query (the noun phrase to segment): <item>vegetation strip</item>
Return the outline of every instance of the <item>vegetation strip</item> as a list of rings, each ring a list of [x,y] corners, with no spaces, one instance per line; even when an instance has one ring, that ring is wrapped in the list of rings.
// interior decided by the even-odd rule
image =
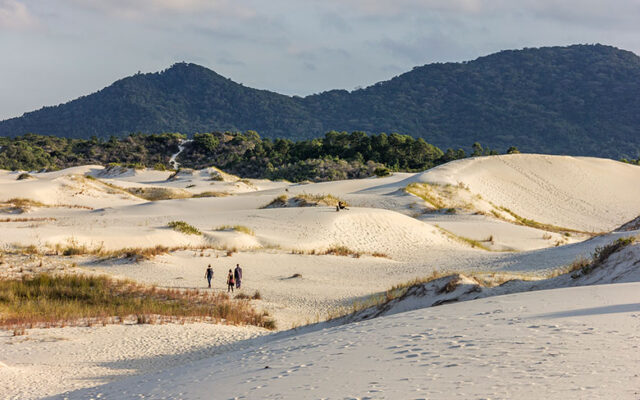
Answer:
[[[275,329],[275,322],[269,318],[267,313],[261,313],[252,308],[246,300],[232,300],[224,293],[205,292],[197,290],[181,290],[142,286],[130,280],[117,280],[102,276],[40,274],[18,280],[0,280],[0,328],[8,329],[88,324],[88,322],[102,323],[122,322],[131,317],[138,323],[151,323],[164,321],[161,317],[168,317],[178,321],[197,321],[220,322],[237,325],[253,325],[270,329]]]

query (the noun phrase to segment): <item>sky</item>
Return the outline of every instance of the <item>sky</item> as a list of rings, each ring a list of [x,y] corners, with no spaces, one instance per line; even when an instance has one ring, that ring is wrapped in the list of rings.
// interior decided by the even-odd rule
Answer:
[[[182,61],[203,65],[246,86],[303,96],[328,90],[365,87],[428,63],[465,61],[506,49],[588,43],[608,44],[640,54],[640,0],[428,0],[368,1],[364,0],[0,0],[0,120],[21,115],[46,105],[56,105],[101,89],[119,79],[139,72],[156,72]]]

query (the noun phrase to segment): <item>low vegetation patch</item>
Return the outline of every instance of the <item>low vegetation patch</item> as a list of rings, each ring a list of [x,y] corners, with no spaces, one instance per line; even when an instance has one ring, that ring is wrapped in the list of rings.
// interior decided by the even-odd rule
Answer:
[[[478,248],[487,251],[493,251],[485,245],[480,241],[472,239],[457,235],[439,226],[440,225],[434,225],[439,229],[446,235],[451,238],[458,241],[466,244],[474,248]],[[490,242],[494,239],[492,235],[488,241]]]
[[[253,295],[246,294],[244,293],[240,293],[235,296],[235,299],[246,300],[258,300],[262,299],[260,292],[256,290]]]
[[[432,187],[432,186],[426,183],[411,183],[404,189],[408,193],[414,195],[422,199],[432,205],[436,210],[447,208],[447,205],[445,201]]]
[[[337,202],[342,202],[346,206],[350,205],[347,202],[337,197],[330,194],[310,194],[302,193],[304,194],[299,194],[292,198],[293,202],[297,203],[297,205],[303,207],[308,206],[312,206],[323,205],[335,207],[339,203]]]
[[[189,198],[194,196],[189,192],[181,189],[158,187],[150,187],[146,188],[140,187],[135,187],[131,188],[125,188],[126,191],[133,195],[149,201],[154,201]]]
[[[7,211],[20,213],[27,212],[33,208],[38,207],[47,207],[44,203],[37,201],[29,199],[23,198],[13,198],[1,203]]]
[[[226,192],[208,191],[207,191],[199,193],[193,194],[192,198],[197,198],[216,197],[225,197],[230,195],[230,193]]]
[[[346,256],[350,256],[355,258],[359,258],[362,254],[359,252],[353,250],[345,246],[333,246],[324,251],[322,254],[327,255]]]
[[[184,221],[169,221],[168,226],[179,232],[186,234],[195,235],[201,235],[202,233],[200,230]]]
[[[602,266],[607,261],[611,255],[636,242],[638,240],[634,237],[626,237],[624,238],[619,238],[608,245],[596,248],[592,256],[591,260],[580,258],[575,261],[566,268],[565,273],[573,272],[572,277],[575,278],[589,274],[597,268]]]
[[[85,209],[92,210],[93,208],[86,206],[79,205],[61,204],[45,204],[41,202],[35,200],[23,198],[13,198],[6,201],[0,203],[0,211],[6,211],[14,213],[22,213],[27,212],[34,208],[40,207],[41,208],[54,208],[58,207],[63,208],[68,208]]]
[[[499,209],[507,213],[513,217],[517,223],[524,226],[528,226],[534,228],[551,232],[561,233],[568,237],[572,233],[583,233],[593,235],[592,233],[584,232],[568,228],[561,227],[550,224],[540,223],[540,222],[522,217],[511,210],[505,207],[499,207]],[[497,216],[502,219],[497,213],[493,213]]]
[[[52,221],[56,221],[57,219],[53,217],[35,217],[33,218],[6,218],[0,219],[0,222],[41,222]]]
[[[112,258],[124,258],[131,259],[137,262],[151,259],[158,255],[167,254],[173,251],[184,250],[190,248],[186,246],[176,247],[169,247],[158,245],[152,247],[126,248],[109,250],[105,250],[102,246],[94,247],[90,247],[86,245],[77,243],[73,238],[67,245],[56,244],[53,249],[56,255],[71,256],[80,256],[89,255],[107,259]]]
[[[33,178],[33,176],[28,173],[23,173],[19,174],[16,180],[25,180],[31,178]]]
[[[282,194],[273,199],[272,201],[265,205],[261,207],[262,209],[269,208],[275,208],[286,207],[288,204],[288,196],[284,194]]]
[[[213,229],[216,231],[234,231],[243,233],[249,235],[254,236],[255,234],[253,230],[245,226],[241,225],[236,225],[232,226],[228,225],[223,225]]]
[[[270,203],[260,208],[274,208],[291,206],[292,207],[307,207],[318,206],[320,205],[333,207],[337,206],[340,201],[346,206],[348,206],[347,202],[337,197],[330,194],[312,194],[302,193],[289,198],[287,195],[283,194],[275,198]]]
[[[58,275],[41,274],[36,276],[13,280],[0,280],[0,328],[9,329],[23,328],[122,322],[130,318],[139,323],[199,321],[222,322],[237,325],[252,325],[274,329],[276,324],[264,313],[257,312],[245,301],[232,301],[226,294],[187,290],[163,289],[143,286],[131,281],[121,281],[102,276]]]

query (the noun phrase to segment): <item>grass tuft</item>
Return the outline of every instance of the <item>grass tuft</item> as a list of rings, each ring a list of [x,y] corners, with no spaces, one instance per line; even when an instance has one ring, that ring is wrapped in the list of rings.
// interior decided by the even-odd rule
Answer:
[[[345,246],[334,246],[329,248],[322,253],[324,255],[349,256],[351,256],[355,258],[359,258],[362,254],[349,248]]]
[[[254,231],[247,227],[242,225],[236,225],[232,226],[228,225],[223,225],[213,229],[216,231],[222,231],[231,230],[243,233],[249,235],[253,236],[255,235]]]
[[[200,235],[203,233],[195,227],[189,224],[184,221],[169,221],[168,226],[179,232],[186,234],[195,235]]]
[[[415,182],[408,185],[404,190],[408,193],[416,196],[431,204],[436,210],[447,208],[447,205],[444,201],[429,184],[425,183],[415,183]]]

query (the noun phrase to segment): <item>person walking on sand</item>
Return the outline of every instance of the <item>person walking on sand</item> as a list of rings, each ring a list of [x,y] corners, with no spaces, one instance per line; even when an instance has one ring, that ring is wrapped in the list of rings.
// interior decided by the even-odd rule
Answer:
[[[234,277],[233,271],[230,268],[229,270],[227,279],[228,291],[233,293],[234,289],[235,282]]]
[[[205,278],[207,279],[208,283],[208,288],[211,288],[211,280],[213,279],[214,273],[214,272],[210,264],[209,264],[205,272]]]
[[[235,280],[236,288],[239,289],[241,288],[242,274],[242,268],[237,264],[235,269],[234,272],[234,276]]]

